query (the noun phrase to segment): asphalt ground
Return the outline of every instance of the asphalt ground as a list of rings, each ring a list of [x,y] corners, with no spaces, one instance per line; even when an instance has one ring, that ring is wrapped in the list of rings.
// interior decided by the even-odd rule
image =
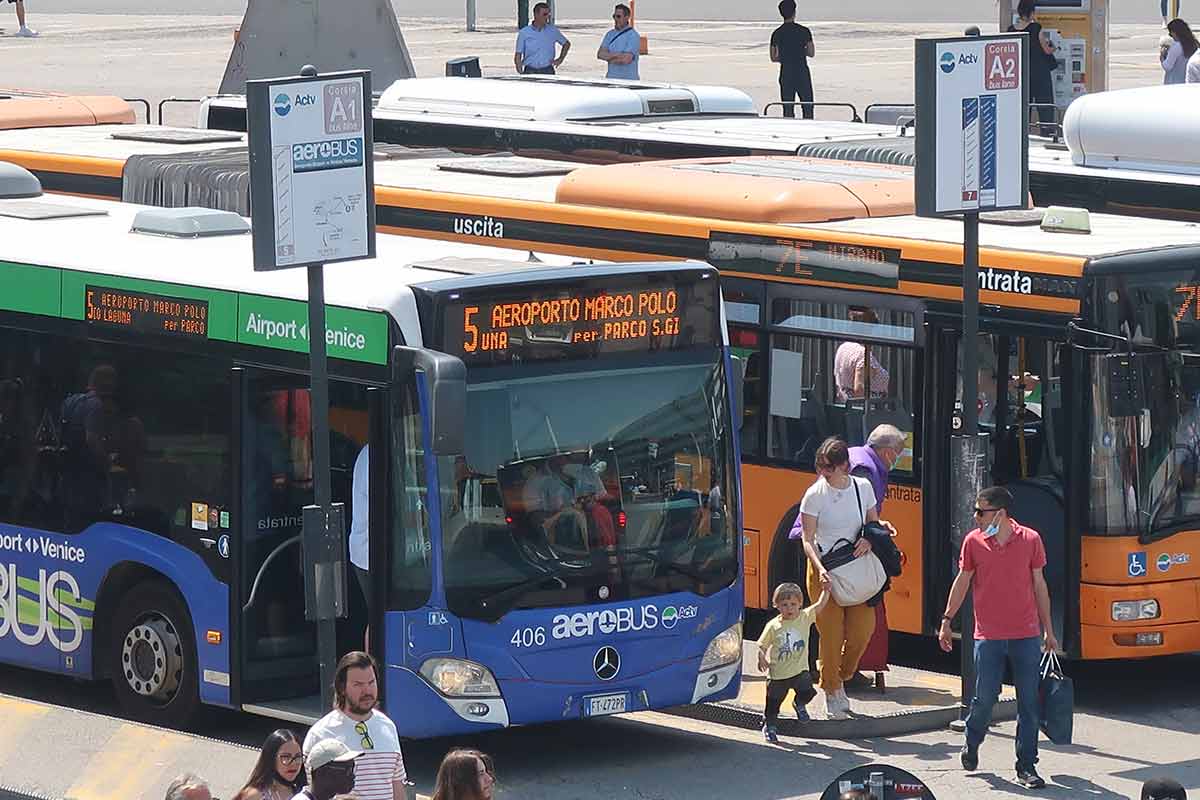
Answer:
[[[756,731],[658,713],[643,714],[508,730],[481,736],[406,743],[405,755],[417,793],[430,794],[439,759],[452,745],[476,746],[495,756],[500,774],[499,800],[567,800],[618,797],[690,800],[735,796],[748,799],[815,798],[836,775],[852,767],[879,761],[895,764],[925,779],[939,797],[1030,797],[1013,783],[1012,746],[1015,722],[998,723],[983,748],[980,772],[966,774],[956,762],[961,736],[945,730],[886,738],[843,741],[784,735],[779,746],[765,745]],[[1076,744],[1063,747],[1042,743],[1041,771],[1052,784],[1038,797],[1118,799],[1135,795],[1142,780],[1169,773],[1193,791],[1200,791],[1200,716],[1194,677],[1200,673],[1200,654],[1147,661],[1070,665],[1077,694]],[[120,758],[154,779],[150,793],[121,793],[121,800],[139,796],[158,799],[174,768],[198,763],[219,797],[231,797],[253,757],[252,750],[277,723],[237,712],[213,711],[195,731],[214,743],[179,741],[171,734],[148,738],[117,720],[100,725],[83,714],[69,714],[61,727],[28,724],[17,740],[0,743],[0,785],[56,799],[53,788],[82,779],[61,773],[78,766],[72,754],[89,753],[88,770],[106,768],[110,776],[122,774],[112,766]],[[0,693],[100,714],[117,713],[111,690],[105,685],[82,684],[12,668],[0,668]],[[924,640],[897,635],[892,648],[893,662],[923,664],[952,674],[958,662]],[[116,800],[115,779],[99,784],[94,775],[79,785],[91,792],[79,800]],[[22,721],[10,710],[4,719],[9,727]],[[131,761],[141,741],[145,758]]]
[[[30,6],[29,21],[42,35],[35,40],[10,37],[15,28],[0,6],[0,25],[7,29],[0,39],[0,86],[72,93],[98,93],[145,98],[156,106],[163,97],[197,98],[217,91],[241,17],[237,14],[181,14],[53,13],[50,8],[83,5],[78,2]],[[988,12],[977,17],[955,14],[956,19],[934,19],[933,3],[892,3],[888,7],[912,9],[912,16],[902,20],[864,19],[811,21],[817,54],[811,63],[817,101],[850,101],[861,109],[870,102],[911,102],[913,39],[923,34],[958,34],[968,22],[980,22],[985,30],[996,29],[991,3],[963,2]],[[777,71],[768,58],[767,45],[774,22],[749,20],[647,19],[637,25],[649,41],[650,54],[641,59],[643,79],[698,84],[734,85],[748,92],[760,107],[777,99]],[[419,76],[443,75],[446,60],[459,56],[478,55],[486,75],[512,72],[513,20],[483,15],[477,33],[464,32],[462,17],[401,17],[400,22]],[[1110,84],[1113,88],[1160,83],[1163,74],[1157,60],[1158,23],[1122,23],[1112,25]],[[601,76],[603,64],[594,58],[600,39],[611,23],[593,12],[590,19],[563,16],[562,28],[574,46],[560,73],[570,76]],[[167,107],[167,122],[194,125],[196,107],[178,103]],[[819,109],[820,116],[845,117],[844,109]],[[188,10],[223,8],[220,1]],[[117,2],[104,5],[118,11],[128,5]],[[181,8],[178,2],[157,8]],[[958,8],[960,0],[941,5]],[[930,16],[915,16],[924,8]]]

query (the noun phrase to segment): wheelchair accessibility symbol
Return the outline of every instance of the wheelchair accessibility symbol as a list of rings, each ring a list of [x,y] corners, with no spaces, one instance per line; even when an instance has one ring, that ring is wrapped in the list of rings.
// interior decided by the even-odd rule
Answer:
[[[1129,554],[1128,565],[1128,575],[1132,578],[1141,577],[1147,575],[1147,554],[1144,552],[1134,552]]]

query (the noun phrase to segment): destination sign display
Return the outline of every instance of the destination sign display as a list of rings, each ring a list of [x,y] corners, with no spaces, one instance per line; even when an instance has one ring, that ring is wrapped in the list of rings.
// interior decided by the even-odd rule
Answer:
[[[895,288],[898,284],[900,253],[898,249],[851,243],[842,243],[722,232],[714,231],[710,237],[708,261],[722,271],[744,272],[846,284]]]
[[[208,302],[203,300],[174,298],[165,295],[88,285],[85,290],[84,320],[90,325],[104,326],[154,334],[204,339],[208,338],[209,308]]]
[[[592,358],[611,353],[667,351],[717,343],[718,318],[716,276],[701,280],[645,282],[622,286],[611,276],[601,285],[530,287],[520,294],[510,293],[448,304],[444,318],[444,349],[469,364],[502,364],[508,362]]]

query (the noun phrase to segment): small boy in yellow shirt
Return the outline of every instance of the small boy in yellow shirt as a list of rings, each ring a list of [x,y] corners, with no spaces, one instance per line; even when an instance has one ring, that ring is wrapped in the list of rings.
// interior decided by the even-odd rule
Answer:
[[[805,707],[816,695],[809,667],[808,650],[811,628],[817,615],[829,601],[829,589],[823,590],[817,602],[804,609],[802,588],[794,583],[781,583],[773,593],[773,605],[780,613],[766,625],[758,640],[758,670],[769,672],[762,732],[768,742],[774,743],[778,741],[777,727],[779,710],[789,690],[794,692],[793,706],[799,720],[804,721],[810,719]]]

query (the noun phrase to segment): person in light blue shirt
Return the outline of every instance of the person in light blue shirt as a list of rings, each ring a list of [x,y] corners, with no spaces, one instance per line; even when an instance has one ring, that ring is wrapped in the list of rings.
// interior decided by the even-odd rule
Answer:
[[[515,46],[514,63],[518,74],[555,74],[556,69],[565,59],[572,43],[566,38],[557,27],[550,23],[550,10],[547,2],[538,2],[533,9],[533,21],[519,31]],[[556,45],[562,46],[555,58]]]
[[[640,34],[631,26],[631,11],[628,5],[621,3],[615,6],[613,16],[614,28],[606,33],[597,54],[598,59],[608,62],[607,78],[616,79],[639,80]]]

